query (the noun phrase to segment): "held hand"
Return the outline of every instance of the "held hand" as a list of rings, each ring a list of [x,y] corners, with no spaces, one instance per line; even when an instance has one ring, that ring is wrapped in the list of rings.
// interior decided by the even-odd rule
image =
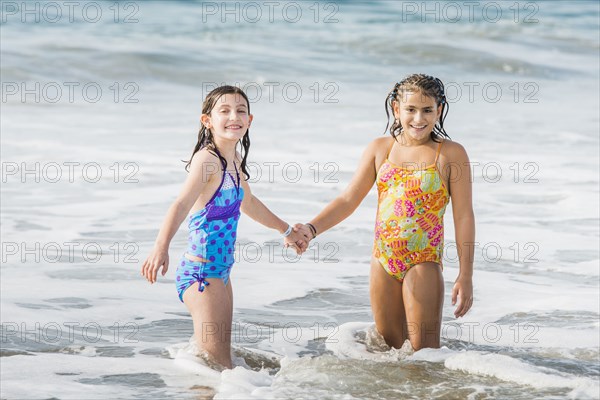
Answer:
[[[310,228],[305,224],[298,223],[293,226],[293,230],[291,236],[295,241],[297,254],[302,254],[307,250],[309,243],[314,237]],[[286,248],[288,245],[286,243]]]
[[[296,223],[293,228],[294,232],[297,232],[301,234],[304,238],[304,239],[307,243],[311,240],[313,239],[312,232],[309,227],[306,224]]]
[[[299,255],[305,252],[308,246],[308,241],[300,232],[292,231],[289,236],[284,238],[284,247],[293,247],[298,255]]]
[[[158,270],[162,267],[162,275],[164,276],[168,270],[169,260],[168,251],[156,250],[155,248],[150,255],[143,263],[141,271],[141,275],[143,276],[152,284],[156,282]]]
[[[473,302],[473,295],[472,278],[462,278],[459,276],[455,282],[452,292],[452,305],[457,305],[457,297],[459,300],[458,305],[454,313],[455,317],[458,318],[463,316],[469,311],[472,306]]]

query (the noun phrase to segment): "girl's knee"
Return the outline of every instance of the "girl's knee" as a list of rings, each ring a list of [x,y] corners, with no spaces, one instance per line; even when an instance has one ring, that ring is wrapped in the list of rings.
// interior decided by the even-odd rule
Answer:
[[[405,335],[395,333],[397,334],[395,334],[387,336],[385,335],[383,336],[387,345],[393,348],[400,349],[403,345],[406,339]]]
[[[376,326],[379,333],[384,339],[387,345],[391,347],[397,348],[401,348],[403,344],[407,337],[404,332],[404,330],[400,327],[396,327],[388,325],[384,326]]]
[[[411,345],[414,351],[418,351],[425,348],[440,348],[440,344],[438,340],[438,342],[431,342],[429,343],[423,342],[419,340],[411,340]]]
[[[423,322],[419,323],[411,322],[407,322],[407,330],[412,346],[415,351],[425,348],[440,348],[440,333],[439,324],[435,321],[430,322]]]
[[[204,348],[209,347],[229,346],[231,339],[232,325],[224,322],[203,321],[199,326],[196,333],[198,344]]]

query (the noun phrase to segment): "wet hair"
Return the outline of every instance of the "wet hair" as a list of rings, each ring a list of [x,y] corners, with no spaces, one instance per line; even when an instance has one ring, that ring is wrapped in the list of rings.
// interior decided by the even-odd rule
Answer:
[[[449,105],[446,98],[444,86],[441,80],[432,76],[423,74],[412,74],[395,84],[393,88],[388,94],[385,101],[385,107],[387,118],[387,123],[384,134],[388,130],[396,141],[398,136],[402,134],[403,128],[399,119],[395,119],[390,127],[390,114],[394,117],[393,108],[393,101],[399,101],[401,96],[408,92],[420,93],[434,99],[438,107],[441,106],[442,108],[439,120],[436,123],[430,135],[433,141],[439,142],[441,138],[450,138],[446,132],[443,125],[449,109]]]
[[[198,139],[191,156],[184,169],[188,172],[194,155],[201,149],[206,148],[213,154],[218,157],[221,162],[223,169],[226,170],[227,166],[227,161],[221,154],[214,140],[213,133],[202,123],[198,135]],[[215,106],[217,102],[223,95],[230,94],[239,94],[245,99],[248,107],[248,113],[250,113],[250,103],[248,97],[240,88],[233,86],[225,85],[217,88],[208,93],[203,103],[202,110],[202,114],[209,114]],[[250,178],[247,167],[247,158],[250,145],[249,128],[241,140],[241,154],[242,156],[241,169],[247,179]]]

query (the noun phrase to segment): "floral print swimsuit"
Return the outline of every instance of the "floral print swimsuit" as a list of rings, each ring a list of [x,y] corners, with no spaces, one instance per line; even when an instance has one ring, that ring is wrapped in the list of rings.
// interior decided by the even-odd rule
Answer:
[[[378,205],[375,230],[374,255],[388,273],[401,282],[410,268],[422,262],[433,262],[442,265],[444,239],[443,216],[450,197],[437,166],[437,163],[443,141],[438,146],[434,163],[422,169],[406,168],[394,164],[389,161],[389,154],[377,173]]]

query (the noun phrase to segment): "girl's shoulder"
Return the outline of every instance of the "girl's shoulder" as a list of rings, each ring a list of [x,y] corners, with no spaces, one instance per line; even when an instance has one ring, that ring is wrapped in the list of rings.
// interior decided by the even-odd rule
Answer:
[[[210,150],[208,147],[204,147],[200,149],[193,155],[192,162],[192,163],[205,162],[218,161],[219,159],[215,152]]]
[[[465,148],[459,143],[450,139],[444,139],[440,152],[440,157],[445,158],[448,162],[459,161],[467,159],[467,154]]]
[[[367,150],[371,153],[377,158],[386,157],[394,142],[394,138],[390,136],[386,136],[384,137],[380,137],[373,140],[368,144]]]
[[[209,177],[213,175],[221,170],[221,163],[217,155],[208,148],[204,147],[196,152],[193,156],[190,166],[190,172],[194,173],[201,173],[203,177]]]
[[[386,136],[384,137],[380,137],[375,139],[370,142],[365,151],[365,155],[373,162],[374,169],[377,173],[385,161],[394,142],[394,138],[390,136]]]

